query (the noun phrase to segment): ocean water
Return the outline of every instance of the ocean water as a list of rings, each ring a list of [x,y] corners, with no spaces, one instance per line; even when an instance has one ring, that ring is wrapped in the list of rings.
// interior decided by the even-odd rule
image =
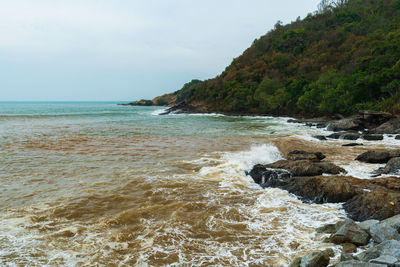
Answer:
[[[244,174],[255,164],[273,162],[284,157],[275,144],[282,138],[310,139],[311,135],[320,133],[325,130],[286,123],[287,118],[225,116],[216,114],[196,115],[159,115],[163,109],[159,107],[128,107],[105,102],[87,103],[12,103],[0,102],[0,265],[9,266],[286,266],[294,257],[316,249],[328,247],[314,231],[315,227],[338,220],[345,215],[339,204],[316,205],[303,203],[293,195],[278,189],[262,189]]]

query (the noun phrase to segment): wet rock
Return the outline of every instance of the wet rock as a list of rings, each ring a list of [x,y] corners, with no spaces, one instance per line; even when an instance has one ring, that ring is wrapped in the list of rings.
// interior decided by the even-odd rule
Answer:
[[[400,174],[400,157],[395,157],[397,158],[391,158],[386,165],[387,166],[378,169],[373,172],[374,175],[377,176],[384,174],[391,174],[396,175]]]
[[[330,259],[329,255],[327,251],[315,251],[317,252],[313,252],[303,257],[302,258],[300,264],[301,267],[324,267],[328,266]]]
[[[388,240],[400,240],[400,235],[395,228],[394,228],[387,222],[383,222],[376,224],[372,225],[369,229],[369,232],[374,241],[378,243],[381,243]]]
[[[368,249],[357,256],[359,260],[366,262],[377,258],[381,256],[382,255],[387,255],[391,256],[396,257],[396,258],[400,256],[400,242],[396,240],[388,240],[378,245]]]
[[[400,135],[398,135],[394,138],[397,140],[400,140]]]
[[[376,134],[399,134],[400,132],[400,118],[393,118],[377,127],[371,130],[370,132]]]
[[[286,185],[289,181],[292,175],[289,171],[281,169],[273,169],[267,168],[263,165],[258,164],[254,166],[252,170],[248,173],[247,174],[251,176],[256,183],[262,185],[260,186],[264,188],[267,187],[278,187]]]
[[[383,264],[387,266],[392,266],[398,261],[397,258],[394,257],[389,255],[381,255],[381,256],[375,259],[370,260],[369,262],[372,263],[379,264]]]
[[[341,243],[343,253],[347,254],[351,253],[355,253],[357,252],[357,248],[354,244],[350,243],[343,243],[342,245]]]
[[[364,140],[375,141],[383,140],[383,135],[381,134],[366,134],[362,135],[362,137]]]
[[[365,245],[368,243],[369,239],[369,234],[365,231],[360,228],[353,220],[348,219],[345,223],[336,233],[331,236],[331,241],[336,244],[345,243],[352,243],[356,245]]]
[[[337,267],[387,267],[387,265],[380,264],[370,263],[354,260],[349,260],[351,261],[345,261],[340,263],[335,266]]]
[[[267,168],[280,169],[284,169],[289,171],[295,176],[313,176],[320,175],[324,173],[330,174],[334,174],[345,173],[346,171],[342,168],[334,164],[326,162],[315,162],[307,160],[298,160],[294,161],[286,160],[281,160],[274,163],[265,165]]]
[[[330,123],[327,127],[327,129],[330,131],[342,131],[355,130],[359,130],[363,128],[361,119],[359,118],[348,118],[340,120]]]
[[[363,146],[363,144],[361,143],[350,143],[342,145],[344,147],[350,147],[359,146]]]
[[[391,158],[400,157],[400,150],[392,150],[390,151],[384,151],[380,152],[376,151],[368,151],[361,154],[354,160],[356,160],[367,163],[387,163]]]
[[[290,152],[289,153],[287,157],[288,160],[294,160],[292,161],[301,160],[320,161],[327,157],[320,152],[310,152],[299,150],[295,150]]]
[[[356,140],[360,138],[360,134],[356,133],[347,133],[342,135],[341,134],[340,139],[349,140]]]
[[[328,224],[318,228],[316,230],[317,233],[328,233],[332,234],[336,232],[340,229],[340,227],[344,225],[345,221],[340,221],[334,224]]]
[[[317,136],[312,136],[312,137],[321,141],[325,141],[328,139],[324,136],[320,135],[315,135]]]
[[[380,222],[378,221],[380,220],[367,220],[362,222],[361,222],[358,224],[360,228],[368,232],[370,227]]]

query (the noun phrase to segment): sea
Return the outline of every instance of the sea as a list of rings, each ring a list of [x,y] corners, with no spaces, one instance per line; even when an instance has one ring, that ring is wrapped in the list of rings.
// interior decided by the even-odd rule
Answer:
[[[331,247],[337,252],[337,248],[323,242],[323,237],[315,233],[315,228],[342,219],[345,215],[340,204],[328,204],[320,205],[302,202],[299,198],[283,190],[270,188],[262,189],[246,173],[257,163],[271,163],[285,157],[275,144],[281,138],[293,137],[311,142],[312,136],[327,130],[287,122],[288,118],[280,118],[257,116],[227,116],[219,114],[178,114],[160,115],[166,108],[160,107],[121,106],[114,102],[0,102],[0,266],[287,266],[293,258],[311,251]]]

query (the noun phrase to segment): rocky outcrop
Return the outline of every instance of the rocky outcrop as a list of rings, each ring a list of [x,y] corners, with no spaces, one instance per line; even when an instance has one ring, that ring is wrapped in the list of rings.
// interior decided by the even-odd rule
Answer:
[[[363,136],[362,134],[362,138],[365,140],[372,141],[378,141],[383,140],[383,135],[381,134],[365,134]]]
[[[364,128],[363,125],[363,121],[360,117],[356,116],[357,117],[348,118],[332,122],[327,126],[327,130],[334,131],[343,131],[356,130],[360,130]]]
[[[364,230],[359,227],[353,220],[348,219],[340,229],[330,237],[330,239],[333,243],[338,244],[347,243],[351,243],[355,245],[366,245],[368,242],[370,238],[369,234]]]
[[[380,168],[374,171],[373,174],[375,176],[379,176],[383,174],[389,174],[396,175],[400,174],[400,157],[394,157],[396,158],[391,158],[387,163],[385,167]]]
[[[391,150],[389,151],[368,151],[359,155],[355,160],[356,160],[367,163],[386,163],[391,159],[396,157],[400,157],[400,150]]]
[[[328,266],[330,261],[330,257],[334,257],[334,253],[332,249],[328,249],[324,251],[315,251],[302,257],[297,258],[294,260],[292,262],[289,266],[290,267],[324,267]]]
[[[400,118],[392,118],[392,119],[371,130],[370,129],[370,133],[379,134],[400,134]]]
[[[299,150],[295,150],[293,151],[288,153],[287,159],[290,160],[294,161],[301,160],[320,161],[327,157],[320,152],[310,152]]]
[[[345,173],[346,171],[342,168],[334,164],[327,162],[316,162],[308,160],[298,160],[294,161],[290,160],[281,160],[274,163],[268,164],[264,166],[271,169],[284,169],[289,171],[295,176],[313,176],[322,175],[323,173],[330,174],[334,174]]]

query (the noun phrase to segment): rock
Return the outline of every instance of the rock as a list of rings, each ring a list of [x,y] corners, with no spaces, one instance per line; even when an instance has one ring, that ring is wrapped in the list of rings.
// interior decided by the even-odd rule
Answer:
[[[303,258],[300,257],[296,258],[290,263],[288,267],[300,267],[300,264],[302,259]]]
[[[342,135],[341,134],[340,139],[349,140],[356,140],[360,138],[360,134],[356,133],[347,133]]]
[[[369,234],[365,231],[360,228],[353,220],[347,219],[345,223],[336,233],[331,236],[331,241],[336,244],[345,243],[352,243],[356,245],[365,245],[368,243],[369,239]]]
[[[361,154],[354,160],[356,160],[367,163],[387,163],[391,158],[400,157],[400,150],[392,150],[388,151],[379,152],[375,151],[368,151]]]
[[[337,166],[331,163],[323,162],[315,162],[307,160],[298,160],[294,161],[286,160],[281,160],[274,163],[265,165],[267,168],[278,169],[284,169],[289,171],[295,176],[311,176],[320,175],[324,173],[331,174],[337,174],[347,172],[342,168]]]
[[[343,243],[342,245],[341,243],[343,253],[348,254],[352,253],[356,253],[357,252],[357,248],[354,244],[350,243]]]
[[[344,221],[340,221],[334,224],[328,224],[318,228],[316,230],[317,233],[328,233],[332,234],[338,231],[340,228],[346,222]]]
[[[323,252],[319,251],[315,251],[317,252],[313,252],[303,257],[302,257],[300,265],[302,267],[324,267],[328,266],[330,259],[330,258],[327,252],[325,251]]]
[[[296,161],[297,160],[303,160],[320,161],[327,157],[320,152],[310,152],[299,150],[296,150],[289,152],[287,159],[290,160]]]
[[[357,258],[351,254],[341,253],[340,258],[340,260],[341,262],[353,260],[357,260]]]
[[[339,139],[341,135],[342,137],[342,135],[346,133],[334,133],[332,134],[331,134],[325,137],[333,139]]]
[[[392,256],[397,258],[398,256],[395,255],[400,255],[400,242],[396,240],[388,240],[374,247],[372,247],[361,253],[357,256],[359,260],[366,262],[371,261],[369,260],[375,259],[381,256],[382,255],[387,255]]]
[[[321,141],[324,141],[328,139],[324,136],[320,135],[315,135],[317,136],[312,136],[312,137],[317,139]]]
[[[395,139],[398,140],[400,140],[400,135],[396,135]]]
[[[377,127],[371,130],[370,132],[376,134],[399,134],[400,132],[400,118],[393,118]]]
[[[255,165],[248,175],[250,175],[256,183],[262,185],[260,186],[264,188],[267,187],[277,187],[282,186],[288,183],[290,178],[293,175],[289,171],[281,169],[273,169],[267,168],[263,165],[257,164],[259,165]]]
[[[363,129],[362,122],[359,118],[347,118],[345,119],[339,120],[331,123],[327,126],[327,130],[332,131],[339,131],[358,130]]]
[[[388,240],[400,240],[400,235],[395,228],[394,228],[387,222],[383,222],[376,224],[372,225],[369,229],[369,232],[374,241],[378,243],[381,243]]]
[[[377,264],[373,263],[369,263],[355,260],[351,260],[349,261],[345,261],[340,263],[335,266],[338,267],[387,267],[387,265]]]
[[[364,140],[375,141],[383,140],[383,135],[381,134],[366,134],[362,135],[362,137]]]
[[[380,222],[378,221],[380,220],[367,220],[362,222],[361,222],[358,224],[360,228],[368,232],[370,227]]]
[[[384,174],[391,174],[396,175],[400,174],[400,157],[394,157],[396,158],[392,158],[387,162],[386,166],[378,169],[373,172],[374,175],[377,176]]]
[[[370,263],[383,264],[388,266],[392,266],[393,265],[398,261],[397,258],[394,257],[389,255],[383,255],[375,259],[373,259],[369,261]]]
[[[400,230],[400,214],[395,216],[394,216],[386,219],[381,222],[383,222],[388,223],[399,232]]]
[[[359,146],[363,146],[363,144],[361,143],[350,143],[342,145],[344,147],[350,147]]]

